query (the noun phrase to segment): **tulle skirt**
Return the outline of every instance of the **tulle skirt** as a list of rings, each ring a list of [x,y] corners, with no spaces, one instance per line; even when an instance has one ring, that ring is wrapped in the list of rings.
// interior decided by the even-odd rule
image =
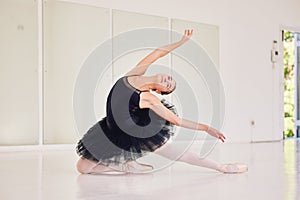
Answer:
[[[78,155],[95,162],[105,164],[103,165],[116,164],[120,164],[124,163],[128,161],[135,160],[146,155],[150,152],[153,152],[157,149],[165,144],[174,135],[175,131],[175,125],[172,123],[159,117],[163,123],[161,124],[161,128],[157,133],[150,137],[136,137],[132,135],[128,134],[124,132],[120,129],[112,129],[108,125],[107,121],[107,117],[104,117],[87,131],[87,132],[77,144],[76,151]],[[175,106],[168,102],[164,98],[161,101],[163,105],[177,115],[177,112]]]

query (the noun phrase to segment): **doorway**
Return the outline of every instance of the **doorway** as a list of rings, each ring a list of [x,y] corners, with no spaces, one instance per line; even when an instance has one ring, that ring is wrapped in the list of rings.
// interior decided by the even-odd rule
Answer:
[[[287,30],[282,30],[282,37],[284,49],[284,58],[283,56],[284,62],[284,139],[291,138],[300,138],[300,33],[295,32]]]

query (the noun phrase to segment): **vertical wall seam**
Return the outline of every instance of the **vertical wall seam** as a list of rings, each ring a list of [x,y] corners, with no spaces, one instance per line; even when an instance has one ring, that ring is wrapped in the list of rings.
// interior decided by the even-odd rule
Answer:
[[[44,67],[44,53],[43,49],[44,45],[43,40],[43,0],[37,0],[38,22],[38,107],[39,105],[38,112],[39,119],[38,128],[38,145],[43,145],[44,121],[44,83],[43,85],[44,79],[44,71],[43,73]]]

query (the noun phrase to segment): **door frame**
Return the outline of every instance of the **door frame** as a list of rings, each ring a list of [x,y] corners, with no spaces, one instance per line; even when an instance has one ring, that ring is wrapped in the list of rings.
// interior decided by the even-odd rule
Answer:
[[[280,38],[278,44],[279,55],[280,55],[278,60],[279,74],[279,97],[280,95],[279,101],[280,109],[279,107],[279,112],[281,116],[279,116],[280,120],[280,124],[279,125],[281,131],[282,129],[282,139],[284,139],[284,82],[285,84],[284,77],[284,59],[283,55],[284,51],[283,40],[283,36],[282,31],[286,30],[287,31],[296,32],[300,33],[300,27],[294,26],[284,25],[280,25],[279,30]],[[297,77],[295,77],[296,79],[295,84],[297,84]],[[295,103],[295,113],[296,111],[296,107],[297,105]],[[298,120],[299,125],[300,124],[300,120]],[[295,96],[295,101],[297,97],[298,96]],[[295,128],[296,126],[296,120],[295,122]]]

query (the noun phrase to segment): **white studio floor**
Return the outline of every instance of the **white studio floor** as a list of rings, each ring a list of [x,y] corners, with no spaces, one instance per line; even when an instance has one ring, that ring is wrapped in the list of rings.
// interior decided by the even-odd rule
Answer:
[[[223,163],[228,162],[241,161],[249,164],[249,171],[244,174],[223,174],[215,171],[178,162],[162,170],[149,174],[103,175],[80,175],[76,170],[75,165],[78,158],[74,150],[47,150],[32,152],[0,152],[0,200],[22,199],[63,200],[81,199],[110,200],[119,199],[138,200],[185,199],[223,200],[248,199],[254,200],[279,199],[300,200],[300,140],[285,140],[285,141],[265,143],[246,143],[242,144],[226,143],[217,145],[209,157],[218,160]]]

